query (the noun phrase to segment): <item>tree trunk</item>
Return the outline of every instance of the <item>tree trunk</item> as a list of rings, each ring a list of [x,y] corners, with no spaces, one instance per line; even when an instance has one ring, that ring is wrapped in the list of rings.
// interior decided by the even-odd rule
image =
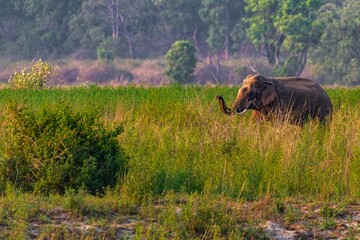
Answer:
[[[115,19],[114,12],[114,2],[113,0],[109,0],[108,5],[109,17],[112,30],[112,36],[114,40],[115,34],[114,36],[115,32],[115,27],[114,23],[115,21],[114,17]]]
[[[230,55],[230,3],[226,3],[225,7],[226,15],[226,23],[225,41],[225,59],[229,59]]]
[[[197,29],[196,27],[193,31],[193,39],[195,48],[198,53],[199,53],[198,45],[197,34]]]
[[[115,35],[117,39],[119,36],[119,0],[117,0],[116,5],[116,14],[115,29]]]
[[[303,71],[305,67],[307,60],[307,52],[306,50],[302,52],[300,58],[301,58],[300,61],[301,63],[296,73],[296,76],[302,75],[301,74]]]
[[[127,42],[130,58],[133,58],[133,52],[132,39],[131,35],[128,30],[126,25],[124,17],[120,14],[119,16],[123,26],[124,32],[125,37]]]

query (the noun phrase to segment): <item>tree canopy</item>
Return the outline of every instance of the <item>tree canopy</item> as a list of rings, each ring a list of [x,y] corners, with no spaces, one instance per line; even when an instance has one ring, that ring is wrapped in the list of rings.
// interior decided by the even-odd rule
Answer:
[[[21,1],[17,0],[0,0],[0,53],[3,58],[12,59],[53,59],[67,57],[80,58],[95,58],[100,55],[109,58],[148,58],[164,56],[175,41],[188,40],[195,48],[199,57],[215,55],[220,58],[244,57],[243,49],[254,49],[257,54],[265,57],[272,67],[274,75],[300,75],[307,63],[314,64],[317,77],[327,83],[334,83],[355,85],[359,83],[360,76],[357,71],[360,60],[358,42],[360,15],[360,3],[355,0],[306,0],[302,1],[286,0],[203,0],[196,1],[186,0],[76,0],[72,1],[38,0]]]
[[[318,10],[322,4],[321,0],[308,0],[304,1],[282,0],[265,0],[261,1],[253,0],[244,0],[247,4],[246,8],[248,15],[244,20],[248,23],[247,34],[250,40],[263,55],[267,57],[269,63],[275,67],[276,72],[280,75],[300,75],[305,66],[309,49],[317,44],[319,40],[321,31],[320,26],[316,22]]]

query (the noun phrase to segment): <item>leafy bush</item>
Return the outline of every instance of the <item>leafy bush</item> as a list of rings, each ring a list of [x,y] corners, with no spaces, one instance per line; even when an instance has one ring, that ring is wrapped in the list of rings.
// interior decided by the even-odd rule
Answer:
[[[24,69],[20,72],[16,72],[15,71],[14,76],[10,76],[10,78],[8,82],[11,88],[18,89],[40,89],[45,87],[46,82],[55,76],[56,70],[48,63],[41,60],[36,61],[33,65],[30,72],[26,72],[26,69]]]
[[[179,83],[186,83],[190,81],[197,63],[196,50],[188,41],[183,40],[181,41],[177,41],[173,44],[171,49],[167,53],[165,57],[166,63],[165,75],[169,77],[171,81]]]
[[[99,119],[97,112],[93,110],[83,113],[75,112],[66,102],[53,107],[44,107],[38,111],[32,110],[25,104],[11,102],[6,108],[3,119],[4,137],[8,140],[3,142],[3,151],[0,161],[0,168],[1,184],[11,183],[15,186],[27,191],[31,191],[43,193],[63,193],[70,188],[77,190],[83,188],[91,193],[103,192],[104,187],[113,186],[117,181],[118,176],[124,171],[127,158],[118,143],[117,136],[124,131],[121,125],[117,126],[111,130],[106,129],[104,125]]]
[[[97,56],[98,60],[111,61],[114,59],[111,53],[104,48],[105,47],[100,46],[98,48],[97,46],[96,53],[97,51]]]

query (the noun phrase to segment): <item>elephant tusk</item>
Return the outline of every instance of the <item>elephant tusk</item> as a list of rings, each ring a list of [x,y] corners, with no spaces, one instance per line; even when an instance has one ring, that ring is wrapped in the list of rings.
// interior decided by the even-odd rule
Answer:
[[[240,115],[246,112],[248,110],[246,108],[244,109],[240,112],[236,112],[236,114]]]

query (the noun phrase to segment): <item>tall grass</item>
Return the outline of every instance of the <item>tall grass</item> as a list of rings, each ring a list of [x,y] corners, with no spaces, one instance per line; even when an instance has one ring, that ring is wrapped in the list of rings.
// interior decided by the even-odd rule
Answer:
[[[301,196],[306,199],[328,200],[360,196],[358,168],[360,161],[359,149],[360,143],[359,130],[359,98],[359,90],[340,90],[340,99],[336,99],[339,90],[330,90],[330,95],[334,94],[334,114],[332,124],[325,128],[311,122],[302,129],[291,125],[276,123],[255,123],[249,116],[229,117],[221,114],[213,97],[220,92],[225,92],[230,100],[236,94],[236,89],[219,88],[211,89],[204,88],[174,89],[158,89],[155,96],[132,109],[134,116],[127,125],[123,138],[126,150],[132,159],[125,185],[126,190],[137,198],[152,194],[164,194],[170,190],[187,192],[203,192],[253,200],[269,195],[275,197]],[[124,106],[120,104],[118,113],[124,112]],[[116,118],[127,119],[121,113]]]
[[[360,181],[360,89],[327,89],[334,104],[333,120],[329,126],[321,127],[314,122],[310,122],[303,128],[286,124],[270,122],[259,123],[253,120],[248,113],[242,116],[227,117],[220,112],[215,96],[221,93],[229,103],[236,97],[237,88],[228,87],[169,86],[157,88],[139,88],[135,87],[103,88],[96,87],[84,88],[15,91],[4,89],[0,91],[0,111],[9,99],[26,100],[31,107],[38,108],[47,105],[57,104],[61,101],[67,101],[80,111],[86,108],[96,108],[102,115],[106,123],[110,125],[114,122],[124,122],[125,131],[119,138],[120,144],[130,158],[127,174],[119,183],[121,197],[138,201],[175,192],[186,194],[200,193],[211,196],[220,195],[237,199],[254,200],[266,197],[286,198],[291,197],[300,197],[306,200],[320,200],[324,201],[356,198],[360,196],[360,189],[358,185]]]

